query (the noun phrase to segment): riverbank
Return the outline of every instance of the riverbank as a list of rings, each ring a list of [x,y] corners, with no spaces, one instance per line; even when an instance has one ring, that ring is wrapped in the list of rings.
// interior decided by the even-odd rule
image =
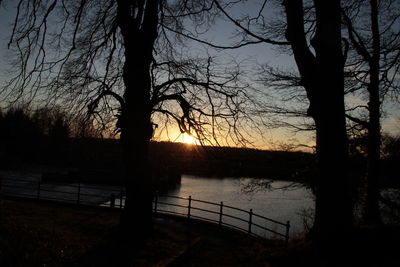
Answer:
[[[110,210],[72,206],[46,202],[32,202],[21,200],[2,200],[0,207],[0,266],[150,266],[203,266],[207,265],[216,266],[268,266],[268,256],[282,249],[282,242],[276,241],[268,242],[253,238],[239,232],[219,228],[213,225],[192,223],[188,224],[184,221],[159,218],[155,220],[154,233],[146,242],[143,248],[138,252],[121,247],[115,238],[119,219],[119,212]]]
[[[200,222],[187,223],[184,219],[178,220],[165,217],[155,219],[154,232],[139,251],[122,246],[116,237],[119,218],[119,212],[115,210],[85,207],[46,202],[33,202],[25,200],[0,200],[0,266],[195,266],[263,266],[278,267],[301,266],[321,266],[314,248],[304,239],[292,240],[286,249],[282,241],[256,239],[243,233]],[[332,266],[390,266],[398,260],[398,245],[400,241],[400,228],[396,226],[377,226],[373,227],[360,227],[355,230],[349,244],[342,244],[350,248],[345,258],[341,247],[331,253],[336,259],[323,259],[329,262],[334,261],[340,264]]]

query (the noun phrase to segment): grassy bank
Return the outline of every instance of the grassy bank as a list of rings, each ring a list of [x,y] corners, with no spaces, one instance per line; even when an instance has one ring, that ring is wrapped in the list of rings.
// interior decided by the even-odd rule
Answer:
[[[318,250],[305,240],[292,240],[287,249],[282,242],[275,240],[262,240],[253,238],[242,233],[209,224],[161,217],[155,220],[154,231],[142,248],[136,249],[120,244],[116,236],[119,218],[119,213],[111,210],[73,206],[44,202],[31,202],[19,200],[1,200],[0,209],[0,266],[196,266],[264,266],[277,267],[300,266],[322,266],[318,259]],[[334,248],[331,255],[335,259],[323,259],[324,262],[336,262],[340,266],[393,266],[392,262],[398,262],[398,245],[400,241],[400,228],[396,226],[377,226],[373,227],[360,227],[354,230],[353,236],[344,243],[342,247]],[[348,250],[344,251],[345,246]]]
[[[88,252],[106,241],[107,236],[111,234],[118,222],[118,214],[104,211],[100,212],[88,209],[78,209],[71,207],[54,204],[47,204],[31,203],[24,201],[17,201],[3,200],[0,207],[0,266],[63,266],[76,260],[88,253]]]
[[[118,212],[48,203],[35,203],[18,200],[2,200],[0,214],[0,266],[169,266],[266,266],[271,250],[279,250],[283,248],[272,241],[268,244],[239,232],[221,229],[214,225],[193,222],[189,224],[185,221],[162,218],[156,219],[153,235],[146,242],[143,248],[137,250],[125,247],[118,243],[116,236],[119,217]]]

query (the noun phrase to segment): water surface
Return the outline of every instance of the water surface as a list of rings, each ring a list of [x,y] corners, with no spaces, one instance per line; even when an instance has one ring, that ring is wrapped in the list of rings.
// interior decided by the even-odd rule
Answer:
[[[300,233],[304,231],[303,217],[299,214],[306,210],[311,210],[314,206],[314,202],[311,191],[303,187],[290,187],[291,182],[283,181],[275,181],[271,182],[270,187],[248,193],[244,189],[249,182],[256,181],[251,178],[208,178],[197,176],[183,175],[181,185],[175,189],[168,192],[167,194],[182,197],[191,197],[195,199],[205,200],[218,203],[223,202],[223,204],[240,208],[246,210],[252,209],[254,213],[282,222],[290,221],[291,224],[290,237]],[[188,204],[184,201],[177,201],[184,206]],[[215,212],[219,211],[218,207],[215,207]],[[187,212],[181,209],[182,214]]]

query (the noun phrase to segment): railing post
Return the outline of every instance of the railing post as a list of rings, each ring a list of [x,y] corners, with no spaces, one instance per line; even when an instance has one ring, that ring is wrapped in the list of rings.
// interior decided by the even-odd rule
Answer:
[[[37,194],[37,199],[40,199],[41,183],[41,179],[39,177],[38,181]]]
[[[157,213],[157,209],[158,199],[158,195],[156,192],[155,196],[154,211],[154,213]]]
[[[252,220],[253,211],[254,210],[250,209],[249,216],[249,221],[248,234],[251,234]]]
[[[80,199],[81,185],[82,184],[78,183],[78,187],[77,198],[77,203],[79,206],[80,202]]]
[[[221,200],[220,204],[220,208],[219,219],[219,225],[223,224],[222,223],[223,208],[223,203]]]
[[[110,196],[110,208],[115,208],[115,203],[116,197],[114,193],[113,192]]]
[[[121,187],[120,202],[120,208],[121,210],[123,206],[122,202],[123,204],[123,187]]]
[[[286,225],[286,229],[285,242],[286,246],[288,245],[289,237],[290,223],[290,221],[287,221]]]
[[[188,202],[188,211],[187,218],[190,219],[190,217],[191,213],[190,215],[191,209],[191,203],[192,199],[190,195],[189,197]]]

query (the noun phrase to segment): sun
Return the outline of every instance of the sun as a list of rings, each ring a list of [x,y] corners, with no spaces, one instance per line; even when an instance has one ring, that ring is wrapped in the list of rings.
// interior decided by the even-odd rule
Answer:
[[[191,135],[187,134],[188,133],[183,133],[181,139],[183,143],[190,144],[197,144],[195,145],[199,144],[199,141]]]

